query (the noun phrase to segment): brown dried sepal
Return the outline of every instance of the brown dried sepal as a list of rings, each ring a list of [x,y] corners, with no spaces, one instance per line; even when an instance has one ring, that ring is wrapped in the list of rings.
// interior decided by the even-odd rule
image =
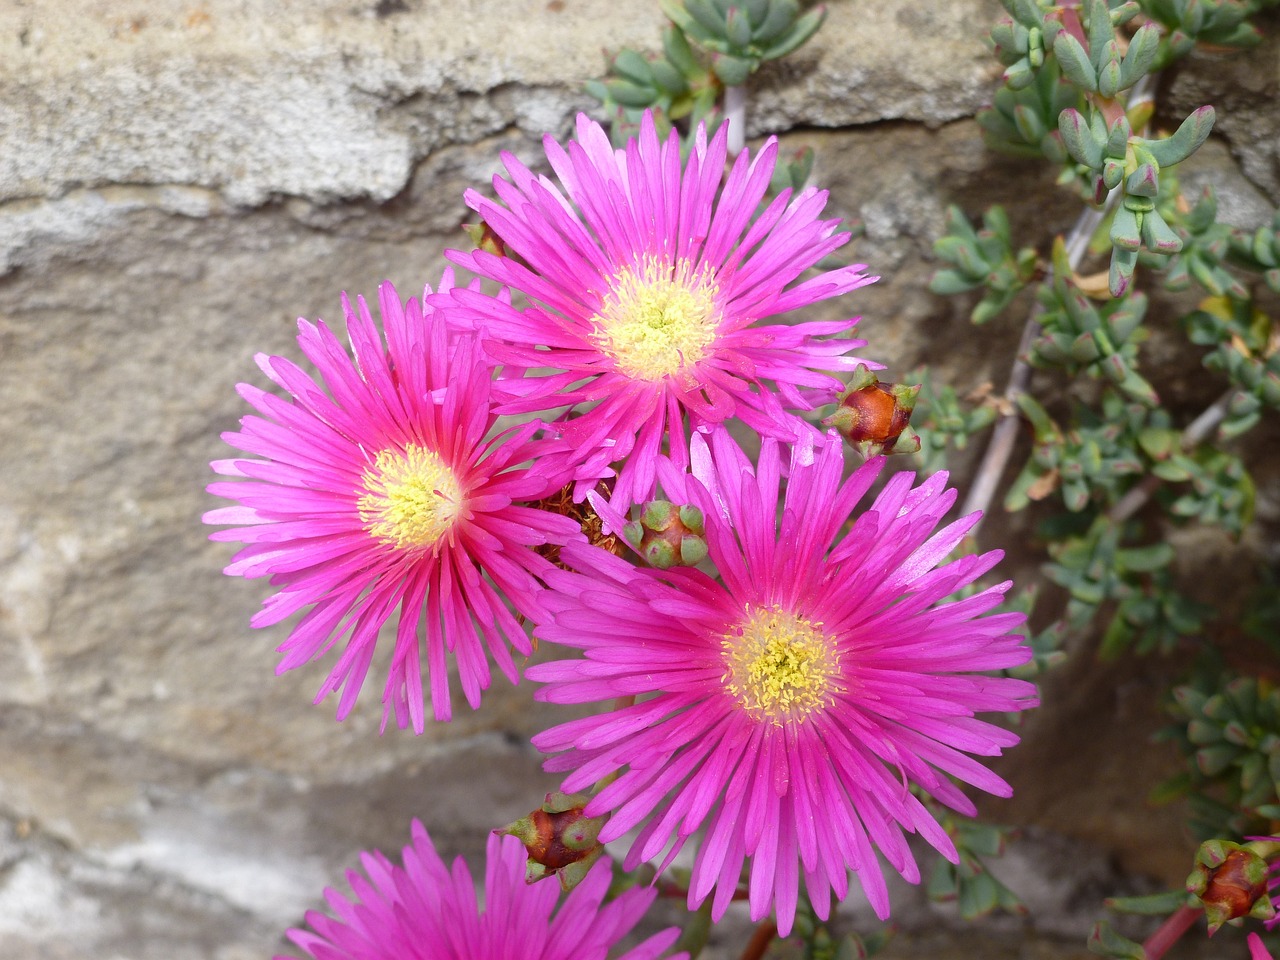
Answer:
[[[578,523],[588,542],[602,548],[619,557],[625,556],[627,546],[620,536],[604,533],[602,520],[586,501],[575,503],[572,496],[574,484],[570,483],[533,505],[539,508],[565,516]],[[560,561],[560,546],[555,544],[544,544],[535,548],[536,552],[557,566],[567,569]],[[602,481],[597,488],[606,499],[610,491],[608,483]]]

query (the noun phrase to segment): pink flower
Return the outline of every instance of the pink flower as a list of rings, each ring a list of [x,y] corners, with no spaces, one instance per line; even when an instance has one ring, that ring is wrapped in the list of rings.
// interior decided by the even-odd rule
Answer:
[[[551,566],[532,549],[546,543],[562,544],[578,533],[572,522],[526,505],[563,482],[518,466],[538,454],[537,423],[490,439],[492,372],[473,336],[451,332],[438,312],[413,299],[404,306],[388,282],[379,291],[386,345],[362,297],[354,311],[344,294],[343,304],[354,360],[326,325],[299,320],[301,350],[319,370],[322,385],[285,357],[257,356],[258,365],[289,399],[240,383],[238,392],[261,414],[243,417],[240,431],[222,435],[230,445],[254,457],[214,461],[214,472],[237,480],[210,484],[209,491],[239,504],[207,512],[205,523],[236,525],[210,538],[246,543],[224,572],[245,577],[269,576],[278,590],[251,621],[256,628],[274,624],[310,606],[282,645],[278,673],[299,666],[346,641],[316,700],[341,689],[338,719],[350,712],[369,668],[381,627],[400,609],[390,669],[383,695],[384,719],[424,730],[423,625],[434,714],[439,721],[451,719],[446,656],[452,652],[464,696],[474,709],[490,681],[489,656],[514,683],[518,676],[509,647],[528,655],[531,643],[505,601],[526,617],[537,612],[538,575]]]
[[[580,476],[599,477],[610,462],[622,461],[614,495],[628,503],[646,499],[654,488],[655,459],[667,437],[674,456],[684,456],[687,429],[718,425],[735,415],[761,434],[791,440],[809,427],[793,412],[833,401],[842,384],[831,372],[852,370],[861,360],[848,353],[866,342],[843,337],[858,320],[765,323],[767,319],[873,283],[861,263],[798,278],[848,239],[835,231],[839,221],[818,219],[828,196],[824,190],[784,191],[755,216],[768,188],[779,148],[772,137],[754,158],[742,152],[724,181],[727,130],[723,125],[709,144],[702,129],[683,168],[676,134],[660,144],[651,116],[645,115],[639,138],[616,153],[599,125],[579,115],[576,140],[565,149],[548,136],[545,153],[564,190],[504,154],[510,181],[494,178],[498,203],[469,190],[465,199],[514,256],[450,251],[451,260],[525,294],[532,303],[522,310],[470,290],[453,291],[461,309],[454,315],[484,335],[487,349],[499,361],[529,370],[529,377],[505,382],[502,413],[528,413],[581,405],[587,408],[561,422],[569,462],[584,465]]]
[[[422,824],[414,821],[411,845],[403,850],[403,868],[395,866],[380,852],[365,853],[361,859],[367,878],[352,870],[346,874],[354,895],[350,902],[331,888],[324,892],[335,918],[313,910],[305,917],[312,930],[290,929],[289,939],[316,960],[605,960],[611,948],[633,929],[657,895],[654,889],[634,888],[607,904],[603,902],[611,881],[611,863],[602,859],[568,896],[553,917],[561,887],[556,882],[525,883],[526,850],[515,837],[489,837],[483,909],[477,904],[475,883],[465,861],[457,857],[451,870],[442,862]],[[617,960],[653,960],[676,940],[679,931],[671,927],[618,956]]]
[[[845,899],[851,869],[880,917],[889,915],[889,902],[876,851],[911,883],[920,877],[903,833],[917,833],[954,862],[955,846],[910,787],[967,816],[976,808],[952,779],[1006,797],[1011,788],[969,755],[994,756],[1018,741],[1014,733],[975,718],[980,711],[1021,711],[1037,704],[1034,685],[987,674],[1027,662],[1031,651],[1015,633],[1021,613],[995,613],[1008,582],[953,600],[953,594],[993,569],[999,551],[944,562],[977,520],[977,513],[934,531],[956,498],[939,473],[914,487],[911,473],[892,476],[867,510],[853,513],[884,464],[870,460],[842,483],[843,450],[836,435],[794,449],[787,465],[775,441],[765,440],[756,469],[723,431],[707,446],[695,436],[692,447],[693,478],[661,465],[658,476],[668,498],[703,509],[710,557],[720,574],[719,582],[696,568],[642,569],[582,544],[561,551],[575,571],[554,571],[543,603],[553,618],[535,632],[541,638],[585,651],[585,658],[531,667],[540,700],[582,704],[638,695],[638,703],[560,725],[533,738],[554,771],[569,772],[563,789],[578,790],[617,770],[625,770],[586,807],[588,817],[613,812],[599,837],[603,843],[641,828],[625,860],[627,869],[667,851],[663,867],[700,830],[689,895],[691,908],[713,895],[712,919],[722,916],[736,889],[744,862],[750,860],[749,911],[756,921],[774,911],[783,936],[792,926],[801,879],[820,917],[827,917],[830,895]],[[612,524],[623,519],[593,497]]]

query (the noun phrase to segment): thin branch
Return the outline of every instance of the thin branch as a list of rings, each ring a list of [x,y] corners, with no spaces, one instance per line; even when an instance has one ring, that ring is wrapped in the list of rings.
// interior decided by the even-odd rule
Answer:
[[[729,123],[728,131],[727,148],[730,156],[736,156],[741,153],[745,145],[746,90],[744,86],[730,86],[725,88],[723,105],[725,116],[725,122]]]
[[[997,422],[960,514],[965,515],[981,510],[985,513],[993,499],[1014,447],[1021,423],[1016,400],[1027,390],[1033,368],[1025,358],[1042,330],[1038,320],[1044,309],[1038,302],[1033,309],[1024,327],[1003,399],[1001,415]],[[1080,215],[1065,241],[1068,252],[1068,260],[1073,271],[1078,267],[1091,236],[1118,198],[1118,191],[1112,190],[1101,209],[1087,208]],[[1052,269],[1046,273],[1044,283],[1052,282]]]
[[[777,932],[776,927],[772,920],[766,919],[756,929],[751,939],[741,955],[740,960],[762,960],[769,944],[774,938]]]
[[[1210,435],[1223,420],[1232,401],[1238,393],[1232,388],[1204,411],[1183,431],[1179,440],[1182,452],[1189,452]],[[1150,498],[1162,484],[1161,478],[1150,473],[1137,485],[1129,490],[1108,512],[1108,518],[1115,523],[1121,523],[1133,516]]]
[[[1024,359],[1041,331],[1039,320],[1044,308],[1036,304],[1026,322],[1004,394],[1002,410],[961,511],[963,516],[978,511],[987,512],[1013,451],[1021,421],[1017,406],[1017,399],[1027,391],[1032,371],[1030,364]],[[1119,200],[1122,193],[1119,185],[1110,191],[1102,207],[1084,209],[1064,241],[1069,265],[1074,273],[1088,249],[1088,242],[1100,224]],[[1151,99],[1157,78],[1157,74],[1147,74],[1133,88],[1126,104],[1131,107]],[[1047,284],[1053,280],[1050,268],[1043,282]],[[970,533],[975,536],[981,521]]]

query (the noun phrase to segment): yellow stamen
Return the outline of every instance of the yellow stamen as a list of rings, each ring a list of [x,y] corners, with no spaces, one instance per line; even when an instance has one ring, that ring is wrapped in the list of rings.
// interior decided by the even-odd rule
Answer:
[[[657,381],[705,358],[709,346],[716,340],[719,313],[716,307],[717,285],[706,272],[696,272],[688,259],[672,262],[648,256],[636,267],[623,270],[615,278],[599,312],[591,319],[595,328],[591,339],[611,358],[621,372],[635,379]]]
[[[725,667],[723,683],[748,713],[779,725],[785,720],[804,721],[812,712],[831,704],[833,681],[839,670],[839,659],[830,640],[818,624],[775,607],[748,609],[742,623],[723,637],[721,642]]]
[[[403,550],[424,550],[435,544],[454,524],[462,509],[463,492],[455,474],[433,450],[409,443],[404,449],[392,448],[378,452],[373,465],[365,471],[361,482],[366,493],[358,500],[359,516],[366,529],[373,537]]]

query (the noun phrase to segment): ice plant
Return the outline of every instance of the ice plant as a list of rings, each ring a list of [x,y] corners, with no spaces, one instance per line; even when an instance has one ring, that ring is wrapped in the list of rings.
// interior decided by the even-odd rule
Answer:
[[[605,960],[611,949],[632,930],[657,894],[653,889],[634,888],[604,905],[611,878],[610,861],[600,861],[555,911],[561,888],[555,882],[525,883],[526,850],[515,836],[489,837],[482,909],[478,904],[472,873],[460,856],[450,869],[439,856],[421,822],[413,822],[412,843],[403,850],[403,866],[397,866],[378,851],[361,856],[366,877],[353,870],[347,873],[354,900],[349,900],[330,888],[325,894],[335,917],[311,910],[305,918],[312,929],[290,929],[288,938],[315,960]],[[618,956],[615,960],[654,960],[675,941],[679,932],[671,927]]]
[[[224,572],[247,577],[269,576],[278,590],[251,621],[256,628],[274,624],[310,606],[281,647],[280,672],[299,666],[346,641],[316,700],[340,689],[338,718],[348,714],[367,674],[381,627],[400,610],[384,697],[384,719],[424,730],[423,666],[420,660],[424,637],[433,711],[439,721],[451,718],[447,659],[452,652],[464,697],[474,709],[490,682],[489,657],[514,682],[518,678],[510,647],[528,655],[531,642],[506,603],[525,616],[536,611],[537,575],[551,565],[532,549],[578,536],[573,521],[524,505],[563,483],[523,467],[540,449],[536,422],[493,437],[492,372],[474,336],[452,330],[436,309],[414,298],[404,304],[388,282],[378,292],[386,344],[362,297],[355,307],[342,297],[352,358],[326,324],[299,320],[299,346],[321,375],[319,382],[286,357],[258,355],[258,365],[288,398],[242,383],[238,390],[256,411],[223,439],[251,456],[214,461],[214,472],[236,479],[210,484],[210,492],[238,503],[206,513],[205,523],[235,525],[211,535],[211,539],[246,543]],[[447,271],[440,289],[447,290],[453,280]]]
[[[661,463],[658,478],[671,501],[692,503],[704,512],[706,539],[719,581],[696,568],[644,569],[585,545],[570,545],[560,555],[572,569],[551,573],[544,605],[553,618],[535,633],[586,655],[530,668],[539,700],[584,703],[639,696],[635,704],[562,724],[534,737],[552,771],[569,772],[562,789],[581,790],[616,770],[624,771],[585,808],[588,816],[613,813],[599,836],[604,843],[641,828],[623,863],[629,868],[668,852],[664,865],[701,829],[688,897],[691,908],[713,895],[712,919],[724,915],[748,858],[750,915],[758,921],[774,910],[781,935],[791,930],[802,879],[819,917],[848,892],[848,871],[854,871],[878,915],[888,916],[889,902],[876,851],[912,883],[920,876],[903,834],[917,832],[952,861],[956,848],[914,791],[970,816],[975,806],[951,778],[1003,797],[1010,787],[969,755],[992,756],[1018,741],[1014,733],[976,718],[982,711],[1018,711],[1037,703],[1031,683],[987,674],[1028,661],[1031,652],[1014,630],[1022,614],[995,612],[1009,584],[986,587],[963,599],[947,599],[994,567],[999,550],[943,562],[978,518],[971,515],[934,531],[956,497],[940,473],[913,487],[913,474],[897,473],[861,514],[854,509],[882,469],[883,459],[870,460],[842,482],[842,443],[835,434],[794,448],[788,461],[777,441],[765,440],[755,469],[724,431],[692,441],[693,477]]]
[[[529,377],[504,382],[503,413],[531,413],[578,406],[561,422],[568,460],[591,469],[622,460],[613,496],[631,504],[648,499],[654,488],[655,459],[668,436],[671,456],[685,456],[687,431],[738,417],[762,434],[792,440],[806,427],[794,412],[832,401],[843,385],[831,372],[853,370],[859,360],[848,353],[865,342],[844,337],[857,320],[792,323],[766,320],[874,282],[861,264],[824,271],[800,282],[799,277],[846,241],[835,219],[821,220],[826,191],[782,192],[761,211],[779,150],[772,138],[752,157],[742,152],[725,179],[725,126],[708,142],[702,131],[684,165],[675,132],[661,143],[647,114],[638,137],[616,152],[599,125],[579,115],[576,140],[564,148],[549,136],[543,143],[561,187],[504,154],[510,181],[495,177],[496,202],[470,190],[465,198],[512,257],[481,249],[448,253],[453,262],[524,293],[530,302],[523,310],[470,289],[453,291],[461,309],[452,315],[481,331],[493,356],[529,371]]]

